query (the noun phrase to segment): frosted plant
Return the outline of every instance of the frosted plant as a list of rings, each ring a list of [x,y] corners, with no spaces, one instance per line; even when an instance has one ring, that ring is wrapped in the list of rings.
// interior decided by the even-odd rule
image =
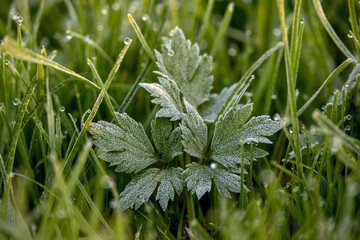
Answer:
[[[272,143],[267,137],[272,135],[281,128],[280,124],[266,116],[250,117],[253,108],[252,104],[241,105],[237,104],[250,83],[246,82],[240,87],[241,91],[233,94],[237,85],[226,88],[218,95],[214,94],[210,95],[213,79],[211,74],[212,66],[212,58],[206,55],[199,55],[199,46],[186,39],[181,29],[176,28],[170,32],[170,38],[165,38],[160,52],[155,51],[158,69],[159,83],[144,83],[140,85],[154,97],[152,102],[161,106],[151,124],[152,144],[141,125],[127,115],[116,113],[119,126],[114,124],[102,121],[90,124],[89,131],[93,137],[95,145],[100,148],[99,157],[117,167],[116,171],[135,174],[120,196],[120,208],[125,209],[132,208],[136,209],[149,200],[152,194],[156,191],[155,199],[159,201],[161,207],[165,210],[170,199],[174,201],[175,193],[181,195],[185,187],[199,198],[216,186],[218,193],[226,197],[231,197],[230,192],[239,193],[242,188],[243,181],[240,176],[243,164],[249,164],[251,155],[254,159],[266,156],[267,152],[250,144],[255,143]],[[187,164],[181,163],[184,159],[188,160]],[[197,111],[198,106],[202,114]],[[178,156],[185,154],[185,158]]]

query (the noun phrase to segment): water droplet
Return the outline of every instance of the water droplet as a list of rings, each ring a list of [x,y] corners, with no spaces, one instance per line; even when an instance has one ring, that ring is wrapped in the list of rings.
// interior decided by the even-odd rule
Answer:
[[[349,32],[347,36],[348,36],[348,38],[352,39],[353,37],[353,36],[352,32]]]
[[[337,90],[334,90],[333,95],[334,93],[334,95],[339,93],[339,90],[335,89]]]
[[[56,211],[56,215],[59,219],[63,219],[66,218],[67,215],[65,211],[66,210],[60,209]]]
[[[276,178],[274,174],[271,170],[263,170],[260,174],[259,179],[260,177],[260,179],[263,183],[265,187],[268,187]]]
[[[108,13],[108,6],[107,6],[101,10],[101,14],[103,15],[107,15]]]
[[[346,120],[351,120],[352,118],[353,117],[349,114],[344,117]]]
[[[97,31],[102,31],[104,29],[102,24],[98,24],[97,27]]]
[[[66,111],[65,110],[65,107],[63,106],[62,106],[58,109],[62,112]]]
[[[119,208],[120,207],[118,202],[117,201],[113,199],[114,200],[111,200],[109,204],[111,208],[116,209],[114,208]]]
[[[277,97],[277,95],[273,94],[271,97],[272,100],[275,100]]]
[[[289,130],[289,133],[292,134],[293,132],[293,130]]]
[[[230,47],[227,52],[229,56],[234,56],[238,53],[237,52],[236,48]]]
[[[273,118],[274,118],[275,121],[279,121],[280,117],[281,116],[277,113],[276,113]]]
[[[273,35],[277,37],[281,35],[281,30],[279,28],[275,28],[273,31]]]
[[[301,19],[300,22],[300,24],[304,24],[304,19]]]
[[[345,84],[345,88],[348,88],[349,86],[349,84]]]
[[[304,192],[302,195],[303,200],[306,201],[309,199],[309,196],[307,192]]]
[[[5,65],[9,65],[10,63],[10,61],[9,60],[5,60]]]
[[[345,127],[345,131],[350,131],[351,128],[350,125],[348,125]]]
[[[23,17],[19,15],[17,17],[17,21],[20,27],[21,24],[22,26],[23,21]]]
[[[112,8],[113,11],[118,11],[120,8],[120,3],[116,2],[117,3],[113,3],[111,8]]]
[[[144,21],[147,21],[149,19],[149,15],[148,14],[144,14],[142,17],[143,22]]]
[[[250,79],[253,80],[255,79],[255,75],[251,75]]]
[[[169,49],[168,54],[170,56],[174,56],[175,53],[173,49]]]
[[[127,37],[125,37],[124,42],[125,45],[129,44],[129,43],[131,40],[131,38]]]
[[[48,58],[52,60],[54,60],[54,58],[55,58],[57,54],[57,50],[53,50],[50,54]]]
[[[115,183],[113,179],[110,177],[106,175],[104,176],[100,179],[100,183],[102,187],[106,189],[110,189],[115,187]]]
[[[86,116],[91,113],[91,111],[89,108],[88,111],[87,109],[83,115],[82,114],[81,121],[81,126],[83,126],[84,125]]]
[[[66,33],[65,39],[69,41],[70,40],[72,39],[72,34],[71,30],[67,30]]]
[[[296,186],[292,189],[293,194],[294,193],[298,192],[299,188],[300,187]]]
[[[177,29],[177,27],[169,32],[169,36],[173,37],[174,36]]]
[[[9,13],[10,17],[11,15],[12,20],[16,21],[18,16],[18,14],[16,10],[16,8],[11,8],[10,12]]]
[[[22,102],[17,98],[16,97],[13,101],[13,105],[17,106],[18,105]]]
[[[216,168],[216,164],[215,163],[211,163],[210,166],[211,169],[215,169]]]
[[[250,98],[254,95],[250,92],[246,92],[245,95],[249,98]]]

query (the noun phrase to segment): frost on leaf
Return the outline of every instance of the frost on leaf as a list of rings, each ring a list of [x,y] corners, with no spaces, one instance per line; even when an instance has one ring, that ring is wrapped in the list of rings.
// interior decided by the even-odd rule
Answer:
[[[102,152],[99,157],[110,163],[110,166],[117,165],[116,171],[131,173],[134,172],[139,172],[157,161],[154,149],[151,143],[146,135],[142,125],[138,123],[127,115],[126,113],[123,114],[115,113],[120,126],[100,120],[98,123],[91,123],[88,130],[93,136],[95,145],[100,148]]]
[[[215,167],[213,170],[213,178],[218,192],[222,195],[228,198],[231,198],[230,192],[240,193],[241,187],[241,177],[233,173],[226,171],[226,170],[219,167]]]
[[[160,184],[157,191],[156,200],[159,200],[160,205],[164,211],[167,207],[169,199],[174,200],[175,192],[179,195],[182,193],[183,189],[183,180],[182,171],[184,171],[180,168],[169,168],[171,169],[161,170]]]
[[[185,175],[185,180],[187,188],[193,195],[195,192],[199,200],[206,192],[210,192],[211,188],[212,174],[211,168],[207,166],[203,165],[200,165],[196,163],[192,163],[187,165],[185,170],[183,173],[184,177]]]
[[[272,120],[267,116],[252,117],[248,122],[247,120],[250,116],[252,109],[252,104],[248,104],[244,106],[232,108],[224,114],[220,116],[215,126],[214,136],[211,147],[211,159],[220,163],[224,166],[233,168],[242,162],[242,156],[244,156],[244,161],[246,165],[249,161],[251,151],[250,146],[246,145],[244,146],[244,154],[242,154],[241,145],[241,139],[246,144],[253,142],[258,143],[272,143],[264,136],[270,136],[282,128],[278,122]],[[267,155],[267,152],[259,148],[253,147],[253,157],[254,159],[263,157]]]
[[[164,43],[161,48],[161,52],[155,51],[157,62],[157,66],[160,68],[158,74],[162,75],[174,80],[184,96],[190,103],[196,107],[210,98],[210,91],[212,88],[213,76],[211,75],[212,67],[212,58],[205,54],[200,56],[199,53],[199,47],[196,43],[192,45],[190,41],[186,39],[182,30],[177,27],[170,33],[171,38],[164,38]]]
[[[171,121],[174,121],[182,119],[182,105],[180,97],[180,91],[175,82],[169,78],[158,77],[160,84],[154,83],[140,83],[140,86],[149,92],[151,96],[155,97],[152,101],[153,103],[158,104],[162,107],[157,113],[155,117],[167,117],[171,118]]]
[[[203,121],[203,119],[192,105],[184,99],[184,104],[187,112],[184,116],[182,122],[180,126],[182,133],[182,139],[183,137],[182,143],[184,147],[184,151],[190,155],[201,159],[204,157],[206,149],[207,139],[207,127]]]
[[[241,187],[241,179],[238,175],[233,173],[228,169],[222,167],[215,164],[214,167],[204,166],[206,165],[200,165],[196,163],[192,163],[188,165],[187,164],[186,169],[183,173],[185,177],[185,182],[188,189],[193,195],[195,192],[199,200],[206,192],[210,192],[213,181],[218,191],[221,195],[230,198],[230,192],[240,193]],[[245,191],[246,189],[245,185],[244,187]]]
[[[120,195],[120,206],[123,211],[129,208],[137,209],[144,203],[148,201],[150,197],[158,185],[158,188],[156,198],[159,202],[164,211],[167,207],[169,199],[173,200],[175,195],[175,191],[179,196],[183,190],[183,178],[181,174],[183,169],[179,168],[172,168],[164,170],[153,168],[145,170],[141,173],[137,174],[129,183],[126,187],[124,191]]]
[[[168,162],[172,160],[175,157],[183,153],[183,147],[181,143],[181,131],[179,127],[178,127],[173,130],[172,123],[166,118],[155,118],[151,124],[151,129],[152,137],[154,141],[156,148],[159,152],[161,157]]]

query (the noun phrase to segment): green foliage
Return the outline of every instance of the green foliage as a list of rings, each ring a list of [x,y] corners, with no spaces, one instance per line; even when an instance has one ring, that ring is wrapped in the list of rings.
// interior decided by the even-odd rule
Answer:
[[[212,140],[208,141],[208,128],[195,106],[207,100],[206,94],[201,92],[190,93],[188,89],[203,89],[203,85],[198,78],[203,78],[202,72],[208,74],[211,69],[208,65],[202,63],[207,57],[199,57],[199,50],[196,44],[192,46],[185,38],[182,30],[176,28],[170,32],[171,40],[165,38],[162,47],[163,55],[156,51],[158,66],[164,77],[158,77],[160,84],[154,83],[144,83],[140,84],[155,98],[152,102],[161,106],[160,110],[156,114],[156,118],[152,123],[152,135],[154,143],[160,155],[155,157],[154,151],[141,125],[126,115],[115,113],[118,119],[119,127],[102,121],[90,125],[89,131],[95,139],[94,144],[107,152],[98,156],[113,165],[117,165],[116,170],[137,173],[157,161],[164,162],[169,162],[183,151],[198,160],[193,159],[192,163],[186,165],[183,173],[187,188],[192,194],[196,193],[198,199],[211,190],[213,180],[220,194],[230,198],[230,192],[239,193],[241,188],[240,176],[235,175],[240,173],[240,165],[242,158],[248,165],[250,157],[255,158],[264,157],[267,153],[260,149],[246,146],[246,150],[242,151],[240,142],[251,143],[271,143],[265,136],[270,136],[277,132],[281,127],[279,123],[272,120],[267,116],[253,117],[247,122],[252,110],[252,103],[241,107],[233,107],[219,117],[215,125],[215,131]],[[160,181],[156,197],[163,209],[167,207],[169,199],[174,199],[174,187],[178,194],[182,192],[181,180],[179,170],[172,172],[175,178],[169,178],[168,170],[161,170],[152,168],[136,175],[120,195],[120,204],[122,209],[132,208],[137,209],[148,200]],[[222,165],[217,166],[214,162],[209,168],[203,158],[210,158]],[[181,120],[179,127],[173,129],[171,121]],[[211,152],[207,153],[207,143],[211,142]],[[220,106],[215,105],[213,112],[219,112]],[[213,77],[209,77],[207,81],[211,84]],[[179,139],[179,128],[181,132],[182,140]],[[187,101],[187,98],[191,99],[194,105]],[[234,98],[238,101],[239,96],[235,95]],[[171,49],[175,54],[168,54]],[[193,98],[194,96],[201,97],[202,99]],[[207,90],[212,89],[210,84]],[[141,163],[141,158],[145,159]]]
[[[179,168],[172,168],[164,170],[150,168],[136,175],[130,182],[126,187],[124,191],[120,195],[120,207],[124,210],[130,208],[138,209],[143,203],[147,202],[157,186],[158,186],[156,197],[164,211],[167,208],[169,199],[174,200],[175,192],[179,195],[183,192],[183,179],[181,174],[183,169]]]
[[[118,127],[114,124],[102,121],[95,123],[91,123],[88,130],[93,136],[95,140],[94,144],[102,149],[101,150],[105,152],[100,154],[100,157],[111,164],[117,166],[116,171],[131,173],[133,172],[137,173],[157,161],[154,149],[146,135],[142,125],[138,123],[126,114],[121,114],[117,113],[115,114],[120,125]]]
[[[175,157],[183,153],[183,147],[180,140],[181,138],[181,131],[180,127],[173,129],[172,124],[168,119],[164,118],[155,118],[151,124],[151,132],[152,136],[155,146],[161,157],[164,161],[169,162]]]
[[[164,43],[161,48],[162,52],[161,53],[155,50],[156,57],[159,70],[158,74],[174,81],[177,85],[186,99],[193,105],[196,107],[210,98],[210,91],[212,88],[213,76],[211,75],[212,67],[212,58],[206,55],[199,55],[200,51],[198,44],[196,43],[192,45],[190,41],[186,39],[184,33],[180,28],[177,27],[170,32],[170,38],[164,37]]]
[[[133,0],[73,0],[57,1],[35,0],[8,0],[0,3],[0,177],[0,239],[225,239],[357,239],[360,234],[360,113],[360,42],[358,16],[360,6],[357,0],[309,1],[262,0],[250,1]]]

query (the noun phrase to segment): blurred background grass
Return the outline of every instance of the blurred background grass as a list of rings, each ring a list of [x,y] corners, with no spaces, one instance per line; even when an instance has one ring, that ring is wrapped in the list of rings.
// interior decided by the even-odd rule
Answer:
[[[84,113],[93,106],[98,93],[87,86],[49,68],[49,80],[50,90],[63,81],[67,83],[51,95],[54,114],[52,124],[46,114],[50,110],[41,103],[36,113],[23,127],[15,156],[14,175],[2,176],[3,182],[1,189],[1,237],[12,236],[16,239],[26,236],[42,239],[71,239],[80,237],[99,238],[111,238],[166,239],[167,230],[180,239],[193,234],[200,238],[203,228],[207,229],[213,238],[230,239],[356,239],[359,234],[359,178],[358,167],[350,168],[331,154],[331,138],[321,140],[318,149],[307,156],[304,162],[314,176],[307,174],[307,179],[298,179],[292,174],[294,163],[284,164],[280,161],[287,156],[288,143],[284,136],[273,137],[274,145],[266,147],[271,156],[251,166],[253,189],[247,196],[246,207],[237,205],[235,194],[233,200],[220,199],[218,205],[208,206],[209,197],[196,205],[199,223],[183,223],[192,230],[176,229],[180,223],[182,203],[172,204],[167,212],[162,213],[157,203],[151,203],[136,212],[120,213],[114,204],[118,192],[122,191],[129,180],[129,175],[116,173],[84,147],[88,157],[78,178],[84,188],[62,197],[71,188],[71,180],[63,179],[54,167],[61,159],[50,161],[52,150],[43,132],[51,135],[50,125],[53,124],[58,154],[65,157],[71,148]],[[43,45],[48,55],[56,53],[55,61],[95,82],[87,62],[88,58],[93,60],[101,78],[105,80],[124,44],[124,39],[130,36],[134,41],[108,91],[118,109],[133,84],[147,65],[149,57],[142,47],[127,17],[128,12],[132,14],[151,48],[159,49],[162,35],[167,35],[172,28],[178,25],[193,42],[198,41],[202,53],[213,53],[214,94],[237,82],[256,59],[282,39],[282,34],[276,1],[260,0],[235,0],[232,18],[218,45],[214,44],[230,1],[176,0],[159,1],[151,0],[117,1],[73,0],[0,0],[0,38],[7,36],[17,39],[18,16],[22,17],[21,29],[23,46],[39,53]],[[317,15],[312,0],[303,0],[300,15],[305,25],[297,81],[298,97],[297,103],[300,107],[313,95],[332,71],[346,59],[327,34]],[[254,115],[267,114],[273,117],[275,113],[286,116],[287,91],[285,65],[280,52],[273,55],[257,72],[244,101],[254,101]],[[23,98],[27,88],[5,64],[5,59],[10,60],[28,84],[36,72],[36,65],[14,59],[7,55],[2,55],[1,77],[5,87],[0,90],[1,111],[0,128],[0,154],[3,160],[8,153],[14,132],[13,126],[19,106],[16,100]],[[347,0],[322,1],[325,14],[340,38],[351,51],[356,54],[354,42],[348,35],[351,28]],[[308,131],[314,123],[312,113],[315,108],[320,109],[334,98],[334,90],[341,90],[352,69],[348,68],[324,88],[317,100],[298,118]],[[126,110],[129,115],[147,126],[154,105],[150,103],[150,96],[140,89]],[[359,139],[359,110],[355,102],[351,112],[353,116],[347,133]],[[295,1],[285,1],[286,21],[290,34]],[[112,115],[104,103],[100,108],[94,120],[112,120]],[[215,225],[208,222],[211,207],[218,211],[219,224]],[[146,82],[156,82],[156,76],[151,72],[157,68],[153,65],[145,76]],[[214,4],[209,20],[204,22],[205,14],[209,2]],[[109,187],[103,176],[104,172],[114,179],[114,184]],[[281,177],[277,175],[282,164],[288,171]],[[36,99],[31,102],[27,110],[33,110],[38,103]],[[306,181],[308,188],[298,187],[302,181]],[[358,162],[359,155],[347,158]],[[51,198],[44,186],[57,197]],[[206,25],[203,37],[198,35]],[[68,114],[77,120],[74,125]],[[357,13],[360,3],[355,2]],[[42,95],[36,90],[34,96]]]

